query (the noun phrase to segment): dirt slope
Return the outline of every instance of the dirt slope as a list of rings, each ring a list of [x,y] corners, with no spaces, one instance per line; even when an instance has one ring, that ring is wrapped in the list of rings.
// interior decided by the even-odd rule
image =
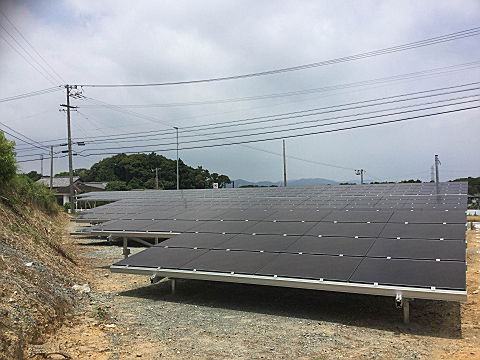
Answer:
[[[0,359],[25,359],[24,351],[28,344],[38,344],[43,342],[61,326],[65,319],[71,316],[77,294],[70,288],[74,283],[83,281],[76,264],[78,260],[74,254],[75,249],[69,240],[68,234],[64,229],[70,217],[62,213],[53,216],[48,216],[34,207],[27,206],[20,208],[0,203]]]
[[[370,296],[199,281],[177,280],[177,294],[171,294],[168,278],[151,286],[148,277],[109,273],[108,266],[122,257],[120,244],[109,246],[105,240],[93,238],[77,238],[73,240],[81,250],[83,260],[89,269],[89,277],[93,290],[88,296],[89,303],[47,343],[31,348],[37,352],[65,352],[73,358],[84,359],[218,359],[244,358],[251,359],[342,359],[480,359],[480,315],[479,311],[480,231],[468,231],[468,264],[467,281],[469,300],[465,304],[437,301],[416,300],[411,303],[411,324],[407,328],[402,324],[402,310],[395,309],[393,297]],[[143,249],[133,247],[132,254]]]

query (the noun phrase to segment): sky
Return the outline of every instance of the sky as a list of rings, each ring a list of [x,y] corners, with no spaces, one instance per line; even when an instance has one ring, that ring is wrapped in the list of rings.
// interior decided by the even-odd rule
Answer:
[[[179,156],[187,165],[251,181],[279,181],[283,179],[282,139],[286,144],[287,179],[323,178],[339,181],[356,180],[355,169],[364,169],[366,181],[397,181],[414,178],[429,182],[435,153],[440,156],[440,181],[470,176],[480,177],[479,122],[480,35],[466,36],[455,40],[367,57],[355,57],[350,61],[336,61],[304,69],[230,80],[171,85],[134,87],[93,87],[88,85],[160,84],[227,77],[287,68],[339,59],[438,37],[474,28],[480,25],[480,1],[424,1],[212,1],[36,0],[0,1],[0,5],[0,61],[0,127],[11,141],[15,139],[19,169],[24,172],[41,170],[40,155],[44,155],[43,174],[50,172],[49,147],[54,144],[54,172],[68,171],[68,160],[62,152],[67,135],[66,115],[60,105],[66,102],[65,84],[78,85],[70,104],[77,107],[71,115],[75,168],[88,168],[103,158],[122,152],[154,152],[176,159],[176,126],[179,134]],[[59,90],[15,100],[8,98],[53,87]],[[339,131],[343,128],[406,118],[413,119]],[[75,144],[84,140],[85,146]]]

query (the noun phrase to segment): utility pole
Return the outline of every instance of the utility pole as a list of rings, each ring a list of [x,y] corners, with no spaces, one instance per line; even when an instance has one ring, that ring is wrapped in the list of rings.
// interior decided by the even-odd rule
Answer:
[[[439,193],[439,172],[438,165],[441,164],[439,158],[438,160],[438,155],[435,155],[435,171],[436,187],[436,191],[438,195]]]
[[[356,175],[360,175],[361,177],[361,184],[364,184],[363,179],[363,175],[365,171],[362,169],[358,170],[355,170]]]
[[[53,188],[53,146],[52,144],[50,151],[50,190],[54,189]]]
[[[40,155],[41,165],[41,172],[40,174],[43,178],[43,154]]]
[[[432,164],[431,169],[431,178],[430,182],[432,183],[435,182],[435,173],[434,168],[435,168]]]
[[[284,175],[284,187],[287,187],[287,183],[286,170],[286,161],[285,144],[285,140],[283,140],[283,159]]]
[[[177,180],[177,190],[179,190],[179,152],[178,148],[179,144],[178,139],[178,127],[174,127],[175,130],[176,128],[176,132],[177,148]]]
[[[67,121],[68,143],[68,149],[69,167],[70,189],[70,200],[71,214],[75,214],[74,194],[73,179],[73,175],[72,152],[71,130],[70,113],[70,91],[71,87],[69,85],[65,85],[67,98],[66,97],[67,101],[66,105],[60,105],[66,107],[67,115]]]
[[[155,168],[155,174],[156,172],[155,181],[155,185],[157,191],[158,189],[158,168]],[[153,169],[152,170],[153,172]]]

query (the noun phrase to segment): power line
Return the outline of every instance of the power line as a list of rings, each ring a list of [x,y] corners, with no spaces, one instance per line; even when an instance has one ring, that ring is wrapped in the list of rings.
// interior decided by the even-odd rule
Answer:
[[[20,133],[8,126],[1,122],[0,121],[0,125],[1,125],[7,128],[17,134],[23,137],[28,140],[29,140],[38,145],[44,148],[46,148],[48,147],[44,145],[24,135]]]
[[[24,40],[34,51],[44,62],[63,82],[63,83],[67,83],[49,64],[37,51],[28,41],[15,26],[4,13],[0,10],[0,12],[6,19],[17,32]]]
[[[322,124],[303,126],[291,129],[272,130],[251,134],[245,134],[226,136],[216,138],[192,140],[188,141],[182,141],[181,144],[187,144],[201,142],[213,141],[238,138],[245,137],[249,137],[270,134],[291,131],[296,131],[306,129],[310,129],[314,127],[321,127],[368,120],[390,116],[398,115],[440,108],[442,107],[458,105],[478,101],[478,96],[477,94],[476,99],[454,103],[455,104],[447,104],[436,106],[427,107],[425,108],[402,111],[386,114],[363,117],[364,118],[346,120]],[[153,146],[151,145],[138,145],[136,146],[130,146],[124,147],[120,146],[108,148],[109,147],[103,149],[118,149],[143,148]],[[321,119],[311,120],[310,122],[316,121],[329,120],[362,115],[370,113],[363,113],[364,114],[345,116],[341,116],[329,119]],[[395,110],[393,109],[388,109],[384,110],[370,112],[375,113]],[[163,144],[164,146],[177,144],[175,142]],[[201,136],[219,135],[214,133],[212,134],[206,134]],[[274,126],[270,126],[267,128],[271,128]]]
[[[198,131],[190,129],[196,129],[208,127],[213,127],[217,128],[222,124],[228,124],[251,121],[251,120],[264,119],[286,115],[291,115],[320,110],[334,109],[346,106],[364,104],[377,101],[392,99],[396,98],[423,94],[468,86],[479,84],[480,82],[471,83],[447,87],[416,92],[385,97],[374,99],[331,106],[311,109],[277,114],[265,116],[242,119],[231,121],[220,122],[202,125],[192,126],[182,130],[182,132]],[[129,115],[137,117],[144,118],[153,122],[159,122],[155,118],[139,113],[119,108],[114,105],[104,103],[100,101],[87,97],[83,96],[79,98],[84,101],[98,103],[107,108],[121,112],[128,111]],[[151,134],[152,130],[144,132],[130,133],[130,135]],[[168,130],[160,130],[156,132],[161,132],[174,134],[174,131]],[[118,135],[112,137],[119,140],[123,138]],[[92,137],[93,138],[104,138],[100,136]],[[55,139],[50,141],[56,141]]]
[[[350,88],[383,83],[387,83],[411,78],[416,79],[422,77],[442,75],[457,71],[469,70],[479,66],[480,62],[473,62],[468,63],[439,68],[388,77],[332,86],[283,93],[279,93],[246,97],[240,98],[220,99],[203,101],[179,103],[147,104],[143,105],[139,104],[122,105],[116,104],[115,106],[122,108],[141,108],[164,107],[173,107],[190,106],[207,105],[249,101],[283,97],[305,95],[314,93],[332,91],[341,89]],[[102,107],[101,105],[83,105],[82,108],[95,108]],[[439,71],[441,70],[450,70],[448,71]]]
[[[217,125],[198,130],[186,129],[182,131],[182,138],[194,137],[211,135],[213,133],[205,134],[200,133],[197,131],[204,131],[212,128],[217,129],[229,127],[250,125],[259,123],[280,121],[294,118],[311,116],[342,111],[346,111],[365,107],[376,106],[399,102],[409,101],[427,97],[438,96],[466,91],[478,90],[478,87],[473,89],[463,90],[431,95],[385,102],[347,108],[328,111],[318,112],[307,114],[300,114],[292,116],[276,118],[251,122],[247,124],[229,124],[221,126]],[[285,124],[275,125],[269,125],[269,128],[289,126],[304,123],[323,121],[340,118],[357,116],[366,114],[411,107],[437,103],[456,100],[472,97],[472,95],[460,97],[440,100],[432,102],[428,102],[387,109],[373,111],[323,119],[308,120]],[[90,140],[84,140],[90,143],[95,143],[100,142],[104,143],[115,142],[115,143],[128,142],[141,137],[143,141],[154,141],[162,139],[172,139],[175,137],[167,136],[161,136],[158,134],[153,134],[151,133],[139,136],[135,135],[129,136],[117,136],[113,139]],[[258,127],[256,128],[250,128],[242,130],[236,130],[218,131],[213,134],[229,133],[241,131],[248,131],[266,128],[264,127]],[[198,132],[198,134],[192,135],[184,135],[185,132]],[[305,111],[314,111],[315,109]]]
[[[423,40],[373,51],[345,57],[297,66],[240,75],[185,81],[168,82],[160,83],[136,84],[85,84],[81,85],[77,84],[77,86],[90,87],[135,87],[158,86],[178,85],[204,83],[221,81],[242,79],[288,72],[313,68],[351,61],[366,58],[403,51],[460,39],[467,37],[475,36],[480,34],[480,27],[469,29]]]
[[[39,67],[43,69],[46,74],[52,79],[55,81],[58,81],[55,77],[51,75],[49,71],[42,66],[25,48],[16,40],[4,26],[0,23],[0,27],[14,40],[17,44]]]
[[[31,145],[39,149],[44,150],[45,146],[41,145],[43,146],[43,148],[36,145],[35,144],[22,139],[8,132],[3,129],[0,129],[0,131],[1,131],[18,140]],[[22,136],[24,136],[26,138],[23,134]]]
[[[333,109],[354,105],[366,104],[378,101],[393,99],[400,97],[404,97],[423,94],[464,87],[479,84],[480,82],[471,83],[453,86],[434,89],[410,93],[391,96],[343,104],[324,107],[291,112],[277,114],[243,119],[234,120],[194,126],[191,126],[185,129],[182,129],[183,132],[197,131],[192,129],[215,127],[213,128],[225,127],[218,125],[229,124],[226,126],[238,126],[231,123],[249,122],[253,120],[267,119],[280,116],[292,115],[315,111]],[[146,116],[142,114],[131,111],[131,115],[141,117]],[[168,130],[160,130],[157,132],[162,132],[174,134],[174,131]],[[147,132],[131,133],[131,135],[136,134],[150,134],[153,132],[149,131]],[[88,101],[92,101],[93,99],[86,97],[82,97],[81,100]],[[120,135],[114,137],[117,139],[121,139]],[[148,116],[146,117],[150,119],[155,119]],[[475,90],[475,89],[466,90],[466,91]],[[434,97],[438,95],[430,95]],[[396,100],[399,101],[406,101],[404,100]],[[374,106],[373,104],[368,106]]]
[[[331,94],[322,96],[318,96],[313,98],[302,99],[284,102],[252,107],[228,111],[219,112],[200,115],[191,116],[179,118],[171,119],[175,121],[190,119],[196,119],[206,117],[236,113],[251,110],[259,109],[281,105],[303,102],[334,96],[356,92],[356,90],[347,91],[335,94]],[[460,71],[472,69],[477,66],[473,66],[470,68],[449,71],[437,74],[432,74],[428,76],[430,77]],[[370,90],[384,87],[386,85],[379,85],[365,88]],[[397,83],[403,83],[411,81],[420,80],[417,78],[412,78],[414,79],[401,81],[396,80]],[[135,126],[139,126],[137,124],[133,125],[116,126],[116,128],[123,128]],[[93,107],[101,107],[101,105],[90,105]],[[461,65],[455,65],[458,66],[463,66]]]
[[[217,147],[231,145],[238,145],[250,143],[261,142],[291,138],[330,133],[355,129],[375,126],[406,121],[434,116],[447,114],[480,108],[480,105],[470,107],[427,114],[413,116],[405,118],[390,120],[374,123],[357,125],[341,128],[319,131],[311,132],[300,134],[285,135],[280,137],[267,138],[242,141],[208,145],[179,148],[179,150],[187,150],[207,148]],[[94,153],[82,155],[83,156],[104,155],[117,154],[118,152],[115,153],[109,152],[103,153]],[[149,150],[149,151],[158,152],[173,151],[177,148],[170,148],[168,149],[159,149]],[[138,153],[138,151],[133,152],[125,152],[126,154],[131,153]]]
[[[381,104],[391,103],[442,95],[466,91],[471,91],[476,89],[468,89],[446,92],[444,90],[459,89],[465,87],[479,84],[479,81],[470,83],[421,91],[378,98],[323,107],[292,112],[281,113],[265,116],[240,119],[194,126],[182,129],[182,133],[202,131],[211,128],[217,129],[224,127],[247,125],[264,122],[262,119],[267,119],[264,121],[277,121],[278,117],[322,110],[338,109],[334,111],[343,111],[342,107],[351,106],[355,106],[352,108],[357,108],[369,106],[375,106]],[[135,138],[140,134],[143,138],[153,136],[154,133],[159,134],[174,134],[174,132],[167,130],[152,131],[138,132],[131,133],[127,136],[121,135],[112,135],[107,137],[103,136],[94,136],[85,139],[77,138],[74,140],[84,140],[90,142],[95,142],[104,140],[106,142],[110,141]],[[130,116],[145,117],[152,121],[156,119],[146,115],[130,111]],[[61,138],[44,141],[43,143],[47,143],[55,141],[61,141],[65,139]],[[104,103],[105,105],[109,105],[108,109],[116,110],[116,106]],[[88,102],[90,98],[82,97],[80,99]],[[405,99],[397,99],[400,98],[412,97],[410,96],[416,96],[415,98]],[[442,94],[431,94],[440,91],[444,91]],[[418,96],[416,95],[429,94],[431,95],[424,96]],[[379,103],[377,102],[387,100],[387,102]],[[248,124],[242,124],[248,122]]]
[[[57,84],[56,84],[42,72],[36,67],[22,54],[7,40],[0,33],[0,37],[15,51],[28,63],[38,72],[46,79],[55,86],[57,86]]]
[[[61,90],[61,88],[57,86],[55,87],[49,88],[32,92],[24,94],[14,96],[6,98],[0,99],[0,103],[5,102],[26,98],[34,96],[41,95]]]

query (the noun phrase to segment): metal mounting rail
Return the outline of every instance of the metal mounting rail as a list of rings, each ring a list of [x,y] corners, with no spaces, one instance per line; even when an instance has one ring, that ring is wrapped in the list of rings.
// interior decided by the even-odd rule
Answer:
[[[111,272],[145,275],[156,275],[162,277],[204,280],[226,282],[251,284],[308,289],[340,292],[388,296],[395,296],[400,295],[404,298],[411,298],[435,300],[456,301],[463,302],[467,302],[467,292],[463,291],[409,287],[381,285],[316,280],[267,276],[222,273],[198,271],[181,270],[127,266],[112,265],[110,268]]]

